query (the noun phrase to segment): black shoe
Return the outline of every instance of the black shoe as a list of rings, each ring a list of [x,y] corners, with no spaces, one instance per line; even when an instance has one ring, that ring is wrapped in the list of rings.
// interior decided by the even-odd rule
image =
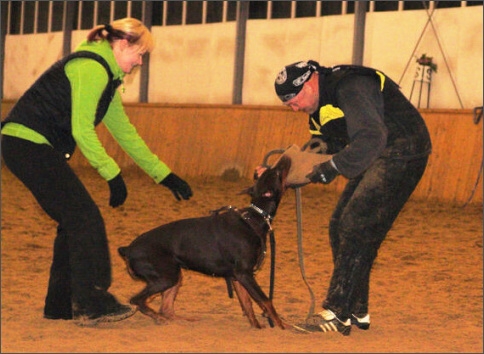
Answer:
[[[108,313],[99,315],[91,316],[82,315],[75,318],[76,324],[80,326],[93,326],[99,323],[106,322],[115,322],[120,321],[132,316],[136,312],[136,308],[129,305],[122,305],[120,304],[116,310]]]
[[[351,317],[351,323],[352,325],[356,325],[359,329],[366,330],[368,330],[370,326],[370,316],[367,312],[366,314],[357,314],[359,315],[352,314]]]
[[[350,335],[351,329],[351,320],[341,321],[333,312],[329,310],[323,309],[324,310],[306,320],[306,323],[296,325],[292,325],[295,329],[305,333],[314,332],[338,332],[346,336]]]

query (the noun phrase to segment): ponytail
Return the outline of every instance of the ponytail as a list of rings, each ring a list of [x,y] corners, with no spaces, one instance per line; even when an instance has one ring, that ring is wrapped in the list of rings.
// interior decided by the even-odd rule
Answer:
[[[126,18],[114,21],[110,24],[104,24],[96,26],[87,34],[87,42],[106,40],[111,43],[116,40],[126,39],[131,44],[141,45],[142,49],[151,52],[154,47],[154,41],[151,34],[146,26],[144,26],[142,22],[133,18]]]

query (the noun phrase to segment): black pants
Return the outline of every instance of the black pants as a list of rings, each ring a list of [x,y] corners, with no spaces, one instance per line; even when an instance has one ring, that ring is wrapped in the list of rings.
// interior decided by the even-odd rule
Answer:
[[[370,272],[380,246],[396,218],[421,179],[427,164],[428,157],[408,161],[380,158],[363,174],[356,178],[349,180],[340,198],[330,221],[329,231],[334,267],[326,299],[323,303],[324,308],[332,310],[340,319],[345,320],[352,314],[361,314],[368,313]]]
[[[117,300],[107,290],[111,284],[111,265],[105,226],[99,209],[80,180],[73,171],[61,153],[57,152],[47,145],[34,143],[10,136],[2,136],[2,154],[6,165],[16,177],[20,179],[31,192],[45,212],[58,223],[57,234],[54,242],[53,261],[51,266],[48,290],[45,303],[44,314],[46,318],[62,318],[67,319],[83,315],[91,317],[110,312],[118,306]]]

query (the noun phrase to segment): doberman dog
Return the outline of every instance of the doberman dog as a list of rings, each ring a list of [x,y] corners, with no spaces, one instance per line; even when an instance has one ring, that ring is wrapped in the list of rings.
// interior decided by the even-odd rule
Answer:
[[[153,318],[158,325],[175,318],[174,302],[182,282],[182,269],[199,272],[211,276],[225,278],[228,285],[233,285],[244,314],[248,317],[251,327],[263,328],[254,315],[251,298],[261,307],[264,316],[283,329],[291,327],[277,315],[271,300],[266,295],[254,278],[254,273],[260,266],[265,254],[267,235],[271,229],[271,224],[283,195],[287,188],[286,180],[291,164],[290,157],[282,156],[275,165],[264,171],[251,187],[244,189],[241,193],[250,195],[251,203],[249,207],[238,209],[230,206],[222,208],[205,217],[183,219],[162,225],[140,235],[129,246],[117,248],[119,253],[126,263],[129,274],[134,278],[145,282],[146,286],[141,292],[131,298],[130,303],[136,306],[144,314]],[[161,306],[158,312],[149,307],[147,301],[158,294],[162,297]]]

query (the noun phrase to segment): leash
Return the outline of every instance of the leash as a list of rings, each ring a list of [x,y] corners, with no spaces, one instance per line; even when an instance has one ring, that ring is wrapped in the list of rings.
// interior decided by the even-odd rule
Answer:
[[[273,298],[275,285],[275,267],[276,245],[274,232],[269,222],[268,222],[270,233],[270,246],[271,258],[270,273],[269,298],[272,302]],[[275,149],[266,154],[263,161],[262,166],[267,168],[271,168],[269,167],[268,162],[269,157],[275,154],[281,154],[285,152],[285,149]],[[274,327],[274,324],[271,318],[269,316],[267,317],[270,327]]]
[[[302,205],[301,192],[300,187],[295,187],[296,206],[297,228],[298,252],[298,256],[300,271],[304,282],[307,288],[310,295],[310,304],[308,314],[306,318],[307,320],[314,314],[315,302],[315,297],[311,287],[306,278],[304,262],[303,249],[302,219]],[[315,153],[323,153],[325,149],[321,144],[321,140],[314,138],[305,143],[301,149],[302,152],[309,148],[309,151]]]
[[[302,209],[301,192],[300,187],[295,188],[296,204],[297,228],[297,234],[298,254],[299,266],[302,277],[305,284],[308,289],[310,296],[310,305],[308,313],[306,319],[310,318],[314,313],[315,301],[315,297],[313,292],[307,280],[305,272],[304,260],[303,253],[302,230]]]
[[[253,271],[257,271],[260,268],[265,257],[266,251],[266,246],[264,241],[261,236],[250,221],[250,217],[247,216],[247,211],[241,212],[238,208],[231,205],[227,205],[215,210],[211,210],[209,214],[217,215],[222,212],[232,211],[238,213],[242,220],[246,222],[250,227],[252,227],[261,239],[262,250],[259,256],[256,264]],[[270,232],[271,252],[271,284],[270,293],[273,294],[274,272],[275,243],[273,231],[271,224],[272,219],[270,215],[260,208],[255,205],[251,203],[250,208],[257,212],[264,220],[269,227]],[[226,286],[229,298],[233,298],[233,289],[230,277],[225,277]],[[269,322],[271,327],[275,327],[271,320],[269,317]],[[273,295],[270,295],[271,300]]]
[[[269,296],[268,296],[271,301],[273,300],[274,289],[275,277],[275,257],[276,253],[275,246],[276,246],[275,241],[274,231],[271,224],[271,217],[264,211],[255,205],[251,203],[250,207],[260,214],[265,220],[268,226],[269,226],[270,244],[271,261],[270,268],[270,277]],[[270,327],[273,328],[274,324],[271,318],[267,315],[267,319]]]
[[[260,208],[255,205],[251,203],[250,208],[257,212],[264,220],[269,227],[271,256],[270,277],[269,299],[272,301],[274,292],[275,270],[275,257],[276,253],[275,246],[275,238],[273,229],[271,223],[272,218],[269,214]],[[237,212],[240,216],[249,226],[254,227],[249,221],[246,215],[246,212],[243,213],[235,207],[228,205],[220,208],[216,210],[212,210],[210,214],[217,214],[231,210]],[[261,238],[262,247],[262,251],[255,267],[255,270],[259,269],[263,261],[264,257],[266,253],[265,247],[265,243]],[[231,282],[229,278],[225,278],[227,288],[228,292],[229,298],[233,298],[233,291]],[[274,323],[270,317],[267,317],[270,327],[274,327]],[[257,230],[255,230],[257,234]]]
[[[315,297],[311,287],[307,279],[305,271],[303,251],[302,219],[302,203],[300,186],[294,187],[296,200],[297,235],[298,255],[299,268],[304,282],[310,294],[310,305],[307,318],[311,317],[314,313],[315,303]],[[269,299],[273,299],[275,273],[275,240],[273,230],[272,229],[270,234],[271,246],[271,261],[270,284],[270,292]],[[309,151],[314,153],[325,152],[320,140],[314,138],[306,142],[301,149],[302,152],[309,148]],[[282,154],[287,150],[283,149],[277,149],[269,152],[264,158],[262,165],[263,167],[270,168],[267,162],[270,156],[276,154]],[[271,319],[269,318],[269,323],[272,328],[274,326]]]
[[[275,256],[276,252],[275,247],[275,238],[273,229],[271,227],[270,232],[270,242],[271,256],[270,277],[269,299],[272,301],[273,299],[274,290],[275,274]],[[271,318],[269,316],[267,317],[270,327],[274,327],[274,324]]]

